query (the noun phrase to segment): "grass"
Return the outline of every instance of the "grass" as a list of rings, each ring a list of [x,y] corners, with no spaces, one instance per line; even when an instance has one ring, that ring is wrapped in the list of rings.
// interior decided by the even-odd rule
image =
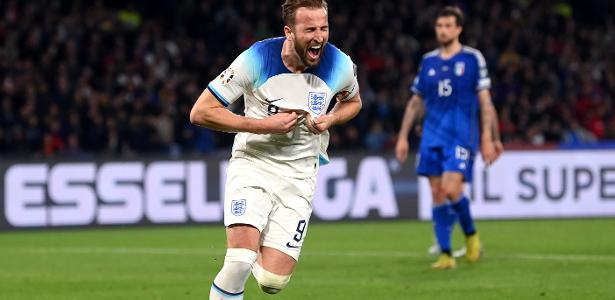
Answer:
[[[310,225],[300,262],[289,286],[275,297],[259,292],[253,279],[248,280],[245,299],[531,299],[615,299],[615,219],[573,220],[482,221],[477,224],[485,245],[485,254],[479,263],[470,265],[459,259],[457,270],[435,271],[428,268],[434,258],[427,255],[426,249],[431,244],[430,223],[411,221],[324,223]],[[0,232],[0,299],[207,299],[210,283],[222,264],[225,249],[224,231],[221,226],[169,227]],[[455,244],[463,242],[457,234]]]

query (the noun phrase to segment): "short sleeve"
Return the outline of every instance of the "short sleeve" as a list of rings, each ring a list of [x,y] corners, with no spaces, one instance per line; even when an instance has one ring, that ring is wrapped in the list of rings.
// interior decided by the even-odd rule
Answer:
[[[226,107],[238,99],[243,94],[251,89],[254,82],[255,66],[254,58],[251,58],[251,49],[248,49],[238,56],[229,67],[213,80],[209,83],[207,87],[217,100]]]
[[[478,91],[491,88],[491,80],[488,73],[486,62],[483,55],[480,51],[476,50],[474,54],[476,58],[477,62],[478,70],[475,84],[477,92]]]
[[[345,73],[345,77],[344,84],[340,90],[337,94],[338,95],[337,100],[340,101],[346,101],[354,97],[359,91],[359,86],[357,78],[357,66],[348,58],[350,61],[350,65],[352,69],[348,68]]]
[[[422,96],[426,94],[424,90],[424,85],[423,80],[421,80],[422,73],[423,69],[423,65],[424,63],[423,61],[419,67],[417,74],[410,88],[410,89],[414,94],[418,94]]]

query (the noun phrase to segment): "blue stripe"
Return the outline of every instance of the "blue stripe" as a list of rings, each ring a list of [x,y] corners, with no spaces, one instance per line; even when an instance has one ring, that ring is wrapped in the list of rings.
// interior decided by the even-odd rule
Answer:
[[[259,88],[270,78],[282,74],[292,73],[286,67],[283,62],[280,54],[282,50],[285,37],[280,37],[263,40],[254,44],[247,50],[242,55],[245,60],[245,64],[249,64],[254,71],[254,88]],[[337,91],[341,89],[348,72],[352,72],[353,68],[351,59],[334,45],[328,43],[324,45],[323,54],[319,65],[313,68],[309,68],[303,73],[309,73],[315,75],[324,81],[332,91]]]
[[[230,297],[237,297],[237,298],[242,296],[244,292],[243,291],[238,293],[231,293],[224,290],[219,287],[214,283],[212,283],[212,287],[218,292],[222,294],[223,296]]]
[[[217,100],[224,106],[227,107],[229,104],[229,102],[218,92],[209,84],[207,87],[207,89],[209,89]]]
[[[254,88],[259,88],[270,78],[280,74],[291,73],[284,64],[281,57],[281,53],[285,37],[280,37],[276,38],[271,38],[256,43],[245,52],[246,56],[246,64],[249,64],[255,71],[255,75]]]
[[[342,84],[347,75],[347,72],[352,72],[353,67],[350,58],[335,46],[329,43],[326,43],[323,55],[318,66],[313,69],[307,69],[304,73],[311,73],[323,80],[332,91],[337,91],[343,88]]]

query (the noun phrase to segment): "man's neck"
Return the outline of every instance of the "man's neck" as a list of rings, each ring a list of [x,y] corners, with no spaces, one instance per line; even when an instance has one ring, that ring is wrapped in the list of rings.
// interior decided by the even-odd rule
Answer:
[[[449,44],[450,45],[441,46],[440,50],[440,54],[442,58],[447,59],[453,56],[459,52],[461,50],[462,46],[458,39],[456,40]]]
[[[282,60],[287,69],[294,73],[299,73],[304,71],[308,67],[304,65],[294,47],[293,42],[286,39],[283,44],[281,56],[282,56]]]

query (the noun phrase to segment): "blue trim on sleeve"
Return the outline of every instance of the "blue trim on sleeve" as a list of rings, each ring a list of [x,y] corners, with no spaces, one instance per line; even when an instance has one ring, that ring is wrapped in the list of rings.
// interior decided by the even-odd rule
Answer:
[[[416,75],[415,80],[414,78],[412,85],[411,83],[410,90],[411,92],[422,96],[422,93],[419,88],[420,80],[420,78],[422,71],[420,68],[419,71]]]
[[[218,292],[227,297],[237,298],[242,296],[244,292],[243,291],[238,293],[231,293],[224,290],[219,287],[214,283],[212,283],[212,287]]]
[[[214,96],[223,106],[228,107],[228,106],[230,103],[218,92],[209,84],[207,87]]]

